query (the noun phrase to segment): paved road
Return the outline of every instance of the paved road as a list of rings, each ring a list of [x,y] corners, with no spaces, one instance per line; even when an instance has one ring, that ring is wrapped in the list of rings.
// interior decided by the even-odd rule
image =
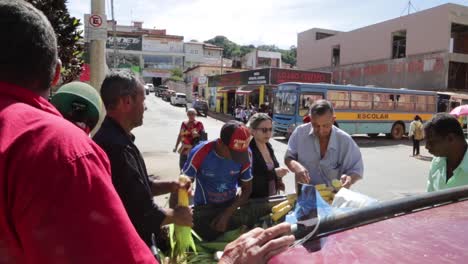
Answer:
[[[389,200],[413,194],[424,192],[425,188],[427,175],[431,157],[422,145],[421,152],[422,158],[418,159],[411,157],[412,147],[409,140],[394,141],[381,137],[373,139],[363,136],[354,138],[360,147],[363,156],[365,168],[364,179],[356,184],[353,189],[380,200]],[[133,131],[137,138],[136,143],[142,152],[147,164],[147,168],[150,174],[158,175],[163,179],[175,179],[178,175],[178,155],[172,152],[181,123],[186,117],[184,108],[173,106],[157,97],[152,93],[147,96],[146,103],[148,109],[145,113],[144,125]],[[198,117],[204,124],[210,139],[218,137],[222,122],[212,118]],[[280,138],[271,141],[280,164],[287,148],[286,142]],[[286,192],[294,192],[294,174],[288,174],[285,178]],[[157,200],[163,204],[165,196]]]

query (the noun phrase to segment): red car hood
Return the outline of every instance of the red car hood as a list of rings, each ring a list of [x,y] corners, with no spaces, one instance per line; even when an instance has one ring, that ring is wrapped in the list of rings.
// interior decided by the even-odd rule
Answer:
[[[468,200],[413,213],[377,222],[341,232],[308,242],[303,246],[293,248],[272,258],[268,264],[293,264],[328,263],[332,264],[339,263],[393,263],[468,263]]]

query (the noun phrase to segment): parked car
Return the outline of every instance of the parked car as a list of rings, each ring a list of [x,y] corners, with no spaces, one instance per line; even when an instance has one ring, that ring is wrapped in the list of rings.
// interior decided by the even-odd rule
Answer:
[[[208,104],[206,101],[202,100],[194,100],[192,104],[192,108],[193,108],[197,111],[197,115],[203,116],[206,117],[208,112]]]
[[[421,194],[390,201],[382,202],[374,206],[354,210],[337,216],[331,215],[315,221],[317,228],[312,223],[306,232],[294,232],[297,239],[306,236],[311,231],[316,233],[303,244],[292,248],[272,258],[269,264],[335,263],[466,263],[468,256],[468,252],[464,246],[468,243],[468,226],[468,185],[436,192]]]
[[[176,93],[172,95],[170,99],[170,103],[173,105],[179,105],[186,106],[187,103],[186,94],[182,93]]]
[[[162,97],[164,91],[168,90],[168,86],[163,85],[159,85],[156,89],[155,87],[155,96],[160,97]]]
[[[146,83],[144,86],[145,90],[145,94],[148,95],[149,95],[150,91],[149,87]]]
[[[170,102],[170,99],[173,94],[175,94],[175,91],[173,90],[168,90],[170,89],[166,90],[162,93],[162,99],[165,101]]]
[[[148,87],[149,91],[150,92],[154,92],[154,85],[151,83],[147,83],[146,86]]]

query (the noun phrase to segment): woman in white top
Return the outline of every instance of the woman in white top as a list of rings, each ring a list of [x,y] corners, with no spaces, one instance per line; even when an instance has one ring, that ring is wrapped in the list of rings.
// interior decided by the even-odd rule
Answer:
[[[420,116],[416,115],[414,118],[414,122],[413,120],[410,124],[409,133],[410,140],[411,138],[413,142],[413,155],[411,156],[416,156],[420,155],[420,143],[424,138],[424,130],[422,120]]]

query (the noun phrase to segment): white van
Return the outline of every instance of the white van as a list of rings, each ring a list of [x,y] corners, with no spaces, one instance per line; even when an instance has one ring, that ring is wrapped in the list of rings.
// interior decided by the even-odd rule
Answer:
[[[170,101],[172,105],[179,105],[186,106],[187,102],[186,98],[186,94],[182,93],[174,93],[176,94],[172,95]]]

